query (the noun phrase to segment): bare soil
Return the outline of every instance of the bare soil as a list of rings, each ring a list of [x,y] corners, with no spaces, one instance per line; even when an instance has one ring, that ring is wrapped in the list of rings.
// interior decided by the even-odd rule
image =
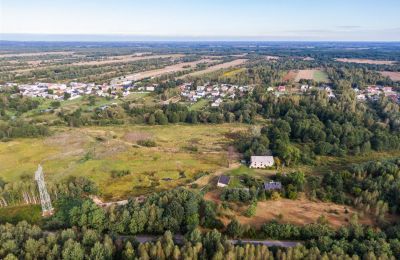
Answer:
[[[316,70],[299,70],[296,76],[295,81],[297,82],[301,80],[302,79],[310,80],[314,79],[314,74]]]
[[[400,81],[400,72],[382,71],[384,72],[379,72],[384,76],[386,76],[390,78],[391,80],[396,81]]]
[[[297,72],[295,71],[290,71],[283,77],[283,81],[291,81],[295,80],[296,76],[297,76]]]
[[[362,59],[357,59],[341,58],[337,58],[336,61],[350,63],[368,64],[383,65],[392,65],[396,63],[395,61],[380,60]]]

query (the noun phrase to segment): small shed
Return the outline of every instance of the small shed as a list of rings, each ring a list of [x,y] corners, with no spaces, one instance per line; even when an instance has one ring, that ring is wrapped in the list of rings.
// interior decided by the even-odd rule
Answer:
[[[268,191],[275,190],[279,190],[283,187],[282,186],[281,182],[269,181],[271,182],[265,182],[264,185],[264,189]]]
[[[220,187],[225,187],[229,184],[230,180],[230,177],[225,175],[221,175],[218,180],[217,186]]]

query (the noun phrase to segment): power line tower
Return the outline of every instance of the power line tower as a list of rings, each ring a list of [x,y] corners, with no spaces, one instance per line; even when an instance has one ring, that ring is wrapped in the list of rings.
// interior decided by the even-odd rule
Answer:
[[[44,180],[43,170],[41,165],[39,163],[38,169],[35,173],[35,180],[37,181],[40,197],[42,209],[42,216],[50,216],[52,215],[54,210],[52,206],[50,197],[47,191]]]

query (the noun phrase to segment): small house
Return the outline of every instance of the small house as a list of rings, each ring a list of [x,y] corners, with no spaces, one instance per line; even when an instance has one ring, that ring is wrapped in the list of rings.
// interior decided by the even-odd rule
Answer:
[[[281,182],[269,181],[271,182],[265,182],[264,185],[264,189],[267,191],[275,190],[279,190],[283,187],[282,186]]]
[[[230,177],[225,175],[221,175],[218,180],[217,186],[220,187],[225,187],[229,184],[230,180]]]
[[[250,167],[251,168],[261,168],[272,167],[274,164],[274,160],[273,156],[251,156]]]
[[[286,90],[286,86],[278,86],[278,91],[281,92],[285,92]]]

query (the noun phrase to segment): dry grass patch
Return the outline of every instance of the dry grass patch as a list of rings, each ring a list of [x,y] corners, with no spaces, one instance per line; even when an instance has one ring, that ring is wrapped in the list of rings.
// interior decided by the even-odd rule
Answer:
[[[246,59],[238,59],[236,60],[235,60],[212,66],[209,67],[203,70],[190,73],[179,78],[189,77],[187,76],[193,77],[216,71],[222,69],[238,66],[243,64],[248,60]]]
[[[227,215],[221,219],[226,226],[230,222],[230,217],[235,217],[240,223],[250,225],[258,228],[268,221],[276,220],[282,223],[288,223],[298,225],[303,225],[317,222],[318,218],[322,215],[324,215],[331,226],[335,228],[338,228],[348,223],[352,215],[356,213],[360,216],[360,212],[352,207],[321,201],[315,202],[303,197],[303,198],[296,200],[283,199],[263,201],[257,203],[256,214],[250,218],[243,216],[243,211],[244,213],[249,205],[236,205],[231,203],[233,210],[229,210]],[[205,195],[205,199],[221,204],[222,202],[219,197],[221,195],[219,190],[209,192]],[[365,214],[361,217],[359,217],[359,222],[368,225],[375,225],[375,223],[372,216]]]

